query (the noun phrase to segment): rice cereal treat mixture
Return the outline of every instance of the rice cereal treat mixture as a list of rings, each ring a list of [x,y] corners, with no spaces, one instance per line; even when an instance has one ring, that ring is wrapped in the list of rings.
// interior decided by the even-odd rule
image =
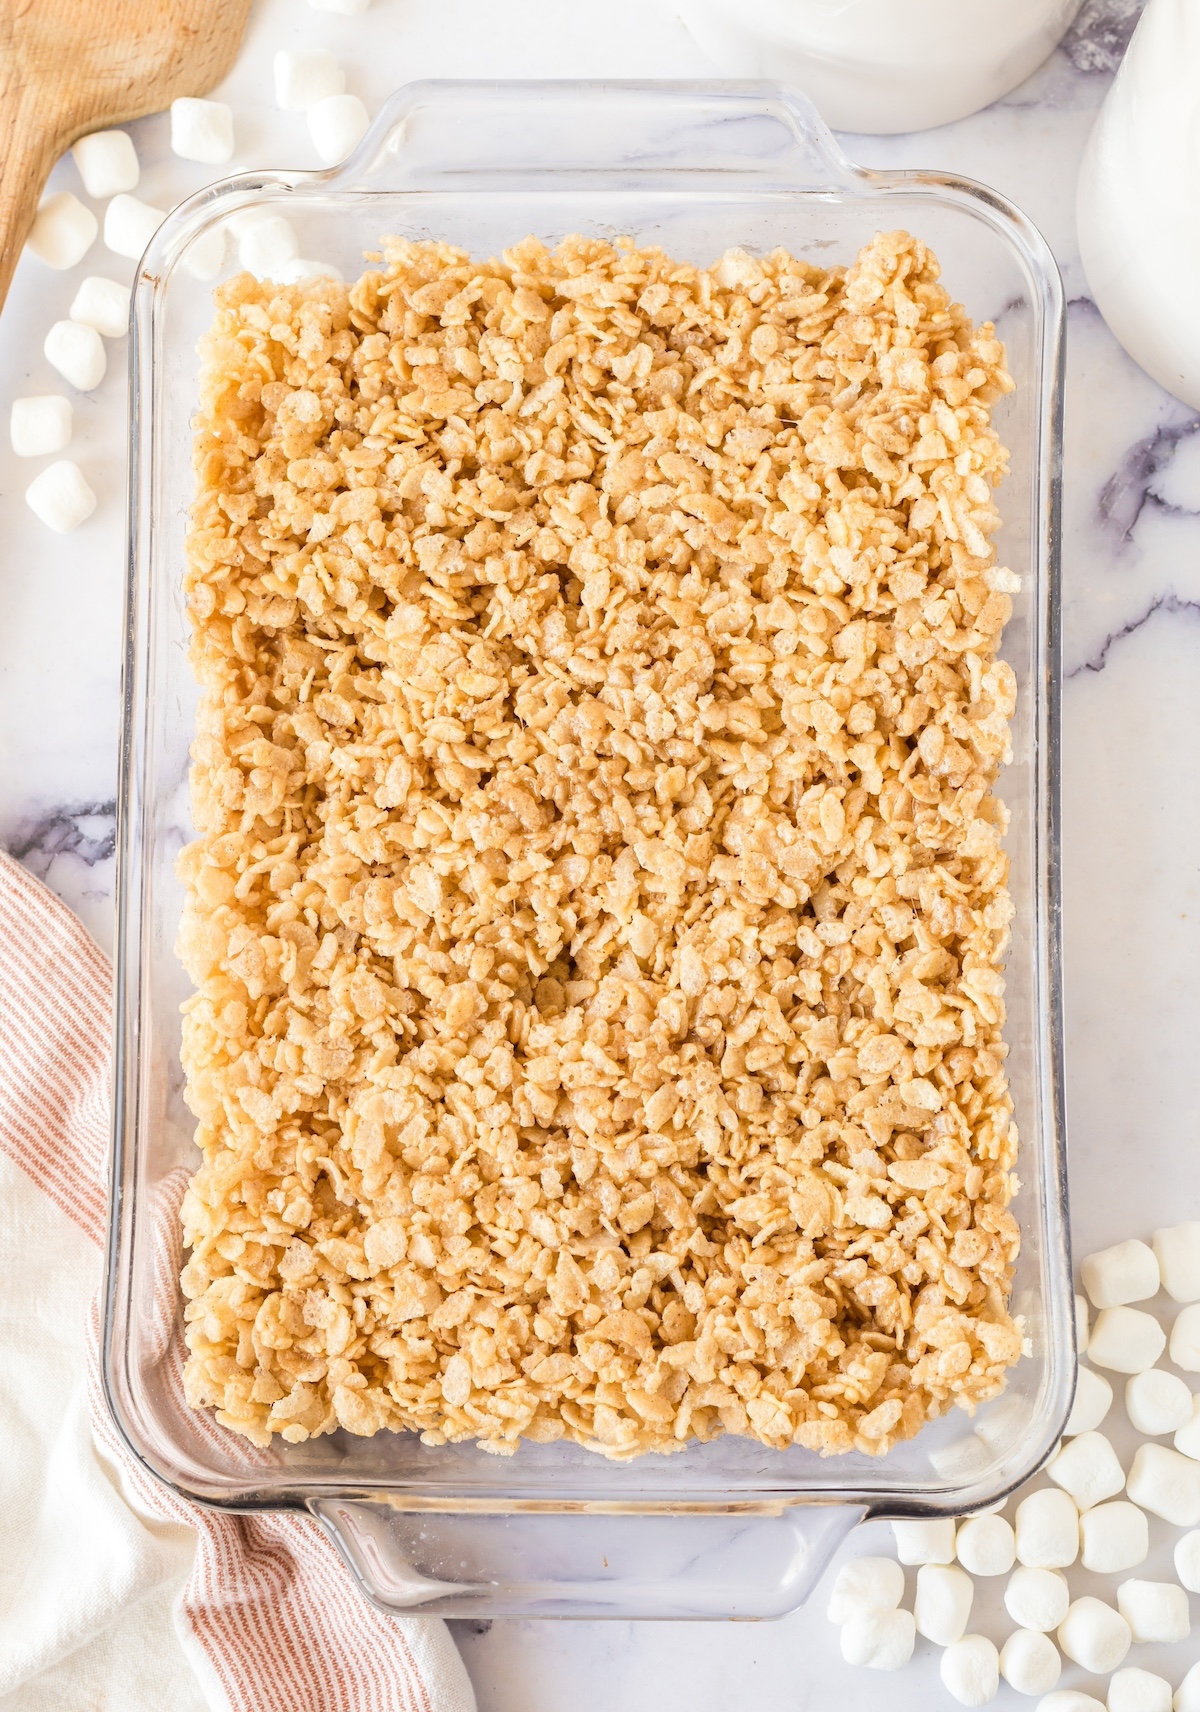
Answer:
[[[732,251],[707,271],[622,241],[527,242],[484,264],[438,242],[393,241],[357,284],[228,282],[205,342],[188,589],[201,694],[192,783],[199,838],[185,853],[181,954],[197,990],[185,1008],[184,1062],[203,1160],[184,1202],[190,1401],[255,1441],[393,1428],[503,1451],[565,1437],[617,1458],[735,1432],[772,1446],[881,1453],[945,1410],[994,1396],[1021,1347],[1006,1301],[1019,1232],[1009,1207],[1016,1142],[1004,1070],[1002,968],[1011,911],[994,778],[1007,750],[1015,677],[995,654],[1017,579],[993,564],[994,490],[1006,464],[989,409],[1011,385],[993,328],[972,326],[920,241],[881,234],[845,270]]]

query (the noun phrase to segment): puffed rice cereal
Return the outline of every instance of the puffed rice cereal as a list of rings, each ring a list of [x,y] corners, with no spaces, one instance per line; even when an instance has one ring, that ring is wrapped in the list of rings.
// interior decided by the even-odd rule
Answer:
[[[565,1437],[617,1458],[735,1432],[772,1446],[881,1453],[945,1410],[993,1397],[1021,1349],[1007,1300],[1019,1232],[1009,1207],[1016,1142],[1004,1069],[1002,967],[1011,913],[995,775],[1007,752],[1016,681],[996,652],[1017,579],[993,563],[994,490],[1006,467],[990,408],[1011,386],[1000,341],[949,299],[927,247],[899,231],[878,236],[846,270],[733,250],[707,270],[625,243],[573,237],[551,252],[531,238],[485,264],[441,243],[392,240],[357,284],[232,279],[204,344],[187,586],[200,691],[180,954],[197,990],[185,1006],[183,1058],[202,1160],[184,1202],[189,1400],[256,1442],[402,1428],[499,1452]]]

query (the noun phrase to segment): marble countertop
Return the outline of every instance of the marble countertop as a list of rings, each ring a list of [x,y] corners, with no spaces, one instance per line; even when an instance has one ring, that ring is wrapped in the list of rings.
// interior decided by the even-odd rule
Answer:
[[[1138,0],[1089,0],[1062,48],[1018,91],[982,115],[922,136],[845,139],[848,152],[866,164],[940,167],[991,183],[1024,207],[1049,238],[1065,278],[1069,309],[1064,565],[1064,827],[1066,1039],[1074,1233],[1078,1252],[1200,1212],[1200,1181],[1194,1163],[1200,1106],[1193,1019],[1200,1008],[1200,825],[1194,762],[1200,718],[1200,417],[1158,390],[1119,350],[1087,296],[1072,223],[1075,174],[1086,135],[1138,10]],[[77,909],[106,949],[112,941],[113,830],[123,573],[125,424],[123,347],[117,344],[103,385],[78,404],[76,456],[102,499],[94,518],[72,537],[50,536],[25,508],[21,494],[37,469],[0,450],[0,842]],[[844,1667],[819,1592],[810,1608],[776,1624],[456,1623],[483,1712],[713,1711],[753,1706],[757,1712],[792,1712],[950,1704],[936,1680],[936,1650],[923,1644],[911,1669],[892,1679]],[[294,0],[261,0],[227,92],[238,116],[240,151],[233,166],[314,164],[302,116],[278,114],[269,100],[271,52],[290,43],[331,46],[348,67],[351,88],[373,109],[397,84],[422,76],[704,77],[714,70],[664,0],[609,0],[602,12],[572,0],[379,0],[361,20],[314,13]],[[98,246],[83,269],[61,276],[23,259],[0,325],[4,399],[59,386],[39,352],[48,322],[65,314],[81,271],[133,272]],[[135,125],[146,200],[170,205],[212,175],[170,156],[164,117]],[[1163,1652],[1162,1668],[1175,1682],[1200,1651],[1197,1641]],[[70,163],[56,168],[55,185],[79,188]],[[996,1706],[1030,1705],[1005,1688]],[[869,1527],[847,1549],[871,1549]]]

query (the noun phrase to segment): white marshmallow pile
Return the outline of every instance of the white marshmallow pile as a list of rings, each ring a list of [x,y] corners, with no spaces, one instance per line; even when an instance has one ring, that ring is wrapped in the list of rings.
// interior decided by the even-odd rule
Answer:
[[[275,102],[282,111],[305,113],[311,141],[321,163],[327,166],[339,165],[352,153],[371,123],[365,106],[359,97],[346,91],[345,73],[332,53],[322,50],[298,51],[280,50],[274,57]],[[344,0],[340,6],[328,5],[327,10],[349,10]]]
[[[100,235],[112,255],[139,262],[166,213],[137,195],[141,165],[130,133],[106,128],[77,139],[70,152],[84,195],[104,207],[94,210],[72,189],[60,189],[44,196],[27,239],[30,252],[51,269],[66,270],[79,266]],[[301,46],[277,51],[273,61],[275,97],[279,110],[304,116],[317,160],[325,166],[337,166],[353,152],[369,126],[369,114],[358,96],[347,91],[346,71],[329,49]],[[107,366],[104,341],[123,337],[129,325],[131,290],[124,282],[94,272],[79,282],[65,316],[66,299],[56,302],[43,350],[46,362],[78,393],[91,393],[103,382]],[[228,237],[236,243],[238,264],[263,280],[288,286],[321,276],[342,278],[333,264],[301,256],[297,236],[286,219],[251,209],[242,217],[227,218],[191,240],[179,261],[180,270],[203,283],[215,279],[227,261]],[[170,147],[179,159],[217,168],[232,160],[236,143],[234,111],[223,101],[188,96],[173,100],[169,111]],[[72,403],[43,384],[9,406],[12,448],[20,458],[48,457],[69,448],[73,431]],[[95,510],[96,498],[76,465],[62,460],[39,475],[26,494],[33,513],[55,530],[75,528]],[[310,0],[313,10],[353,17],[365,11],[371,0]]]
[[[1177,1687],[1128,1656],[1137,1647],[1178,1645],[1192,1638],[1189,1594],[1200,1594],[1200,1401],[1184,1378],[1156,1364],[1165,1358],[1184,1373],[1200,1372],[1200,1220],[1156,1231],[1151,1243],[1133,1239],[1086,1256],[1080,1268],[1086,1297],[1075,1297],[1080,1355],[1075,1398],[1062,1439],[1043,1472],[1045,1481],[1017,1496],[1010,1523],[1001,1505],[973,1517],[894,1521],[896,1561],[874,1557],[844,1566],[833,1588],[828,1615],[842,1627],[842,1652],[846,1660],[894,1670],[909,1661],[919,1637],[941,1649],[940,1678],[949,1700],[963,1706],[986,1706],[1006,1682],[1016,1693],[1035,1698],[1037,1712],[1200,1712],[1200,1662],[1189,1670]],[[976,1602],[975,1578],[1002,1578],[1004,1612],[1015,1628],[1006,1635],[979,1632],[991,1626]],[[1152,1529],[1164,1523],[1183,1531],[1173,1544],[1175,1581],[1137,1574],[1152,1554]],[[1125,1465],[1104,1426],[1115,1420],[1113,1374],[1122,1375],[1125,1416],[1142,1441]],[[1107,1706],[1087,1684],[1058,1686],[1064,1668],[1107,1679]],[[904,1609],[904,1565],[917,1568],[911,1619]],[[985,1453],[993,1424],[984,1418],[970,1442]],[[1115,1578],[1110,1591],[1074,1580],[1081,1573]],[[1162,1290],[1177,1307],[1162,1317],[1148,1305]]]
[[[66,318],[54,320],[42,344],[45,360],[77,393],[90,393],[100,385],[108,368],[104,340],[120,338],[127,331],[131,291],[125,283],[94,273],[77,284]],[[139,183],[140,167],[131,137],[122,130],[101,130],[79,139],[70,152],[87,197],[108,203],[103,216],[104,242],[117,254],[137,259],[164,215],[130,194]],[[70,269],[78,264],[92,247],[102,227],[99,218],[74,192],[65,190],[44,197],[27,241],[31,252],[54,269]],[[68,449],[74,429],[72,402],[59,394],[43,392],[12,401],[9,431],[14,452],[23,457],[45,457]],[[96,508],[97,498],[77,464],[64,458],[44,469],[25,492],[29,507],[45,525],[61,533],[78,527]]]

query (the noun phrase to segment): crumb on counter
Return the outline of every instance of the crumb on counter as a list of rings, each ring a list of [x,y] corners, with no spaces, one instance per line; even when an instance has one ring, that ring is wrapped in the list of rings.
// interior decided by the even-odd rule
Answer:
[[[191,781],[198,838],[184,853],[180,953],[197,990],[185,1005],[183,1057],[202,1161],[184,1201],[189,1400],[255,1441],[390,1428],[500,1451],[565,1437],[616,1458],[736,1432],[776,1448],[882,1453],[947,1409],[993,1397],[1022,1347],[1007,1302],[1019,1231],[1009,1208],[1017,1143],[1004,1069],[1002,967],[1011,913],[996,774],[1007,754],[1016,680],[997,651],[1018,579],[994,564],[995,490],[1007,461],[989,414],[1011,385],[997,335],[952,302],[923,243],[889,232],[843,269],[732,251],[704,270],[654,251],[575,236],[552,251],[531,239],[485,263],[440,243],[393,240],[357,283],[225,283],[204,347],[187,588],[200,699]]]

